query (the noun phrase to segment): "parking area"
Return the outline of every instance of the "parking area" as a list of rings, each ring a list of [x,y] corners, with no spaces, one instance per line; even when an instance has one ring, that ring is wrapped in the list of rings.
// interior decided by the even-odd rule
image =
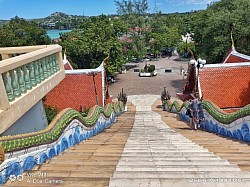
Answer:
[[[185,80],[183,80],[183,76],[180,71],[182,67],[186,72],[188,62],[179,61],[175,61],[177,57],[171,57],[170,59],[166,58],[159,59],[158,61],[150,61],[146,63],[150,64],[155,65],[156,70],[158,73],[158,75],[153,77],[139,77],[138,74],[135,70],[139,70],[144,68],[146,62],[134,63],[129,63],[129,66],[133,67],[123,74],[118,74],[116,78],[116,82],[109,85],[109,92],[112,97],[116,98],[122,88],[127,95],[151,94],[161,95],[164,87],[168,90],[172,97],[172,98],[176,98],[176,92],[182,92]],[[165,71],[170,70],[172,71]]]

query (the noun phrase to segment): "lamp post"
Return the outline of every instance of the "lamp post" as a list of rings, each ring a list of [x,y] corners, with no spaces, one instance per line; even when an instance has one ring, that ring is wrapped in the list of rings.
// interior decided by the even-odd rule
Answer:
[[[199,70],[201,68],[202,69],[206,63],[206,60],[199,58],[196,60],[193,59],[189,61],[191,62],[188,63],[192,64],[196,64],[195,65]]]

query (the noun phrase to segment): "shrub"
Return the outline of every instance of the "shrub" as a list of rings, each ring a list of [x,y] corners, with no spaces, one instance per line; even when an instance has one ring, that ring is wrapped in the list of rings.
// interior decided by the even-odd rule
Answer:
[[[45,105],[45,111],[48,122],[48,123],[52,123],[51,122],[55,117],[58,113],[59,112],[57,108],[55,107]]]
[[[151,73],[155,71],[155,65],[150,65],[148,69],[148,73],[149,71]]]

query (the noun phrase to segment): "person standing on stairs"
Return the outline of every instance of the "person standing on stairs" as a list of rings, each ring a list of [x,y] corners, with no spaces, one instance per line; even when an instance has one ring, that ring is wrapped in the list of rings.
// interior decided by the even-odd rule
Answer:
[[[186,114],[189,116],[190,120],[189,124],[192,129],[197,130],[199,127],[200,129],[201,124],[204,120],[204,115],[202,107],[202,105],[201,101],[196,98],[192,100],[189,100],[189,104]]]
[[[192,100],[189,100],[189,104],[186,112],[186,115],[188,115],[190,119],[189,121],[189,125],[192,130],[193,128],[193,121],[194,123],[193,118],[193,111],[194,109]]]

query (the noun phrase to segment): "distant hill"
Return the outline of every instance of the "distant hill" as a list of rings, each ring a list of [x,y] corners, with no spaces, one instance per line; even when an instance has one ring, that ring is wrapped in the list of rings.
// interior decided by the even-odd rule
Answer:
[[[8,20],[0,20],[0,25],[4,24],[8,22]]]
[[[64,13],[60,12],[56,12],[44,18],[32,19],[26,19],[29,21],[34,21],[38,23],[40,27],[44,28],[45,29],[58,29],[62,30],[67,29],[71,29],[75,28],[77,24],[80,20],[84,18],[84,16],[72,15],[68,15]],[[10,20],[0,20],[0,25],[7,23]]]
[[[44,18],[32,19],[27,19],[30,21],[34,21],[38,23],[40,27],[41,27],[47,30],[53,29],[64,30],[72,29],[76,28],[76,27],[80,20],[88,18],[88,16],[73,15],[69,15],[62,12],[55,12],[50,15]],[[163,16],[172,15],[170,14],[179,15],[186,15],[195,12],[187,12],[185,13],[178,13],[162,14]],[[0,20],[0,25],[1,25],[8,22],[10,20]],[[108,15],[112,18],[113,18],[119,15],[114,14],[112,15]],[[155,15],[154,13],[147,16],[149,16],[150,17]]]
[[[44,18],[36,19],[32,19],[36,22],[42,27],[45,29],[70,29],[75,28],[77,24],[79,21],[80,20],[84,18],[83,16],[73,15],[68,15],[64,13],[60,12],[57,12],[53,13],[49,16]]]

